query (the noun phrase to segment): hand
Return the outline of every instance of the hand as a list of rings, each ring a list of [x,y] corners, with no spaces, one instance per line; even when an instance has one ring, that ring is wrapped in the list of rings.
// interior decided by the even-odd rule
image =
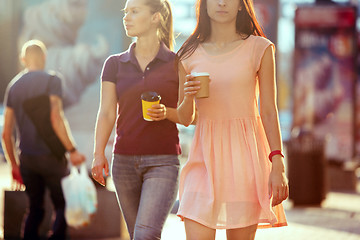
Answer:
[[[194,80],[194,76],[191,74],[187,75],[186,76],[186,82],[184,84],[184,91],[185,97],[194,97],[196,93],[197,93],[200,88],[200,81],[196,81]]]
[[[69,154],[71,164],[74,166],[76,166],[82,164],[86,159],[85,155],[82,154],[76,150],[75,151]]]
[[[24,188],[23,181],[21,175],[20,170],[18,166],[13,166],[12,169],[12,186],[11,188],[16,191],[24,190],[25,186]]]
[[[289,196],[289,192],[288,181],[285,175],[285,171],[279,171],[273,168],[270,174],[269,179],[269,197],[273,196],[272,202],[272,206],[275,206],[279,204],[283,201]]]
[[[165,105],[161,104],[154,104],[151,109],[148,109],[148,114],[151,118],[151,119],[155,121],[159,121],[163,120],[167,118],[167,110]]]
[[[93,179],[103,186],[105,186],[105,180],[103,174],[103,169],[106,176],[110,175],[109,174],[109,169],[108,162],[105,156],[103,155],[101,156],[95,156],[92,163],[92,171],[91,169]]]

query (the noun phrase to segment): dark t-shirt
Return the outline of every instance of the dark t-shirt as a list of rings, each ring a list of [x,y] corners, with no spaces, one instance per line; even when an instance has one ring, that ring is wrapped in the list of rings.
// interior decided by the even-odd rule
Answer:
[[[5,106],[14,110],[19,140],[19,147],[22,153],[29,155],[43,155],[51,153],[45,143],[37,133],[35,127],[23,110],[22,103],[23,105],[24,100],[46,93],[47,89],[49,94],[61,97],[62,94],[61,81],[59,77],[55,75],[50,82],[51,75],[42,71],[32,71],[30,72],[21,72],[10,82],[7,88],[5,96]]]
[[[175,54],[172,52],[162,43],[156,57],[149,64],[143,73],[134,54],[135,44],[134,42],[125,53],[110,56],[105,62],[102,73],[102,81],[109,81],[115,83],[118,101],[118,115],[116,125],[116,138],[114,146],[114,153],[119,154],[134,155],[173,154],[179,154],[181,153],[178,135],[178,130],[176,124],[168,120],[156,121],[150,122],[144,120],[142,115],[141,94],[147,91],[154,91],[161,95],[161,103],[167,107],[176,108],[178,99],[178,86],[179,82],[177,72],[175,68]]]

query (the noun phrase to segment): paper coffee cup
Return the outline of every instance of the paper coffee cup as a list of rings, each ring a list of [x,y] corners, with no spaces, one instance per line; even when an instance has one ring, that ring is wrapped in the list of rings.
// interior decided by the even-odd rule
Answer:
[[[153,104],[159,104],[162,97],[155,92],[146,92],[141,95],[142,104],[142,108],[143,116],[144,120],[149,121],[153,121],[149,115],[148,114],[148,109],[151,109]]]
[[[192,73],[193,77],[194,75],[194,80],[199,81],[200,81],[200,88],[196,94],[196,98],[205,98],[209,97],[209,73],[205,72],[200,72],[202,73]]]

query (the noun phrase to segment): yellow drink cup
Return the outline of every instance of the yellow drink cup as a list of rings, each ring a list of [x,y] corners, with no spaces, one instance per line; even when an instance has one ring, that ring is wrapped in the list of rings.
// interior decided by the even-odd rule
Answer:
[[[142,111],[144,120],[149,121],[153,121],[149,115],[148,114],[148,109],[151,109],[153,104],[159,104],[162,97],[155,92],[146,92],[141,95],[142,105]]]

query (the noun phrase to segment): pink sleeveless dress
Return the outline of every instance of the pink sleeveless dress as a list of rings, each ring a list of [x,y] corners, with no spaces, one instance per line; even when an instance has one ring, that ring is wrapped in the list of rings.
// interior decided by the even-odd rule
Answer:
[[[181,171],[180,180],[180,206],[177,215],[182,218],[188,218],[213,229],[232,229],[258,224],[259,228],[266,227],[277,227],[287,225],[285,214],[281,204],[273,208],[268,193],[268,182],[271,164],[268,158],[270,151],[258,109],[259,86],[257,75],[263,54],[268,46],[274,46],[269,40],[256,36],[250,36],[237,47],[226,54],[214,56],[207,54],[201,44],[190,57],[182,61],[184,67],[187,74],[194,72],[208,72],[211,78],[210,87],[210,97],[195,100],[199,115],[188,160]]]

